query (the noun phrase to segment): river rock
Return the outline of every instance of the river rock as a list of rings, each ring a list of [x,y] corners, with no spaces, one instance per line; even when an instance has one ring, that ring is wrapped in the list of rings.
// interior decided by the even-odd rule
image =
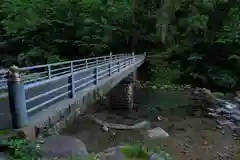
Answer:
[[[169,137],[169,134],[161,128],[160,127],[156,127],[156,128],[151,129],[147,131],[147,137],[150,139],[156,139]]]
[[[152,89],[157,89],[157,87],[156,86],[152,86]]]
[[[209,113],[207,114],[211,117],[218,117],[221,116],[216,113]]]
[[[118,146],[116,147],[110,148],[103,151],[104,152],[99,153],[99,159],[102,160],[124,160],[124,156],[122,152],[120,151],[120,147]]]
[[[110,129],[106,126],[103,126],[101,129],[103,130],[101,131],[108,132],[109,130]]]
[[[164,158],[165,157],[161,155],[156,153],[149,153],[149,160],[168,160]]]
[[[39,146],[42,152],[43,150],[44,156],[53,158],[54,157],[66,157],[73,156],[84,157],[88,155],[88,153],[85,144],[80,140],[73,137],[60,135],[52,135],[54,136],[50,136],[45,139],[43,144]]]

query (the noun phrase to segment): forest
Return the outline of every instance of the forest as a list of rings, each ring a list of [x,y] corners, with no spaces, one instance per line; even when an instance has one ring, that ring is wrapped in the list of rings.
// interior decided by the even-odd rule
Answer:
[[[131,53],[129,52],[141,53],[146,52],[151,65],[151,80],[157,83],[166,84],[179,83],[225,91],[234,90],[238,89],[240,80],[240,1],[236,0],[43,0],[4,0],[0,2],[1,11],[0,16],[0,67],[7,67],[14,64],[19,66],[34,65],[81,58],[91,56],[97,56],[109,54],[111,51],[115,54],[120,53]]]

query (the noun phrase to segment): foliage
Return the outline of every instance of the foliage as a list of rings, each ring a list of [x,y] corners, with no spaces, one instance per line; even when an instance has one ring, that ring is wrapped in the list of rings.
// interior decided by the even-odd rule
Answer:
[[[133,0],[36,0],[29,1],[27,0],[5,0],[0,3],[1,10],[0,15],[0,33],[1,66],[8,66],[14,63],[20,66],[54,62],[63,60],[80,58],[88,56],[107,54],[111,51],[114,53],[134,51],[157,55],[157,57],[150,59],[152,70],[152,80],[158,83],[165,84],[177,83],[191,84],[196,86],[228,90],[239,88],[240,72],[240,14],[239,1],[235,0],[203,0],[199,1],[185,0],[154,0],[150,1],[144,0],[139,1]],[[160,62],[155,60],[160,58]]]
[[[178,79],[180,75],[180,70],[176,67],[171,67],[171,65],[167,62],[166,61],[164,57],[161,57],[157,56],[159,57],[155,59],[153,58],[150,59],[150,64],[151,72],[152,72],[150,80],[156,85],[159,87],[163,87],[164,86],[169,85],[173,86],[174,84]]]
[[[166,160],[171,160],[171,158],[169,154],[161,150],[157,147],[154,146],[153,148],[149,147],[151,148],[145,146],[141,143],[134,143],[136,144],[131,144],[122,146],[120,150],[121,150],[122,153],[124,153],[126,160],[130,159],[135,160],[133,159],[140,160],[145,160],[149,159],[149,154],[155,153],[156,154],[160,157],[159,158]]]
[[[40,152],[36,146],[36,145],[32,143],[27,140],[18,138],[14,138],[12,139],[11,139],[4,141],[1,142],[2,145],[6,145],[8,147],[9,155],[9,159],[12,160],[28,160],[26,159],[36,160],[40,158],[41,156]]]

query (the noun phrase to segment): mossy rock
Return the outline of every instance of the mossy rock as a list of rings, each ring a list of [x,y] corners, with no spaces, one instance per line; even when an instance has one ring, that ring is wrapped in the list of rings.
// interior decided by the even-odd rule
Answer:
[[[123,146],[119,146],[107,149],[100,153],[100,160],[104,159],[115,160],[169,160],[171,159],[169,155],[166,153],[162,151],[158,152],[151,152],[146,148],[140,145],[121,145]]]

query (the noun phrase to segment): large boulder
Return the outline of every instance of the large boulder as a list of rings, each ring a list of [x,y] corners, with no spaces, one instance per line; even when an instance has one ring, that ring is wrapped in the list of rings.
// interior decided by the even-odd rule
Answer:
[[[45,157],[52,157],[50,158],[57,157],[68,157],[73,156],[73,157],[77,156],[78,157],[84,157],[88,155],[88,153],[85,144],[80,140],[73,137],[60,135],[52,135],[54,136],[50,136],[45,139],[44,138],[44,142],[40,147],[41,151],[43,152]]]

